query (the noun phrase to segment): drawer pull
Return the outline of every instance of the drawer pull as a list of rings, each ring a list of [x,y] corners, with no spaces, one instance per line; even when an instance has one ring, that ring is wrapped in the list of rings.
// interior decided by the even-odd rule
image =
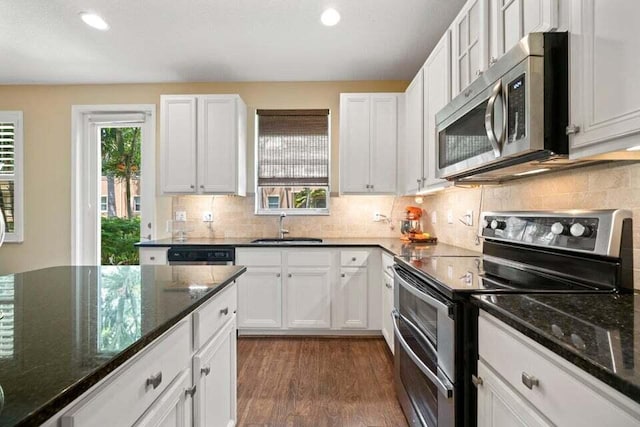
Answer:
[[[229,311],[228,307],[224,307],[226,308],[220,310],[220,314],[223,315],[227,315]]]
[[[388,265],[385,267],[389,270],[392,270],[393,268],[393,266],[392,265]]]
[[[147,388],[151,386],[155,389],[161,384],[162,380],[162,372],[159,372],[155,375],[153,375],[146,380],[146,386]]]
[[[522,382],[527,388],[532,389],[539,386],[539,380],[535,377],[530,375],[525,372],[522,372]]]
[[[351,261],[352,259],[352,262],[354,262],[358,259],[356,257],[352,257]]]
[[[150,260],[153,261],[156,259],[155,256],[150,256]]]
[[[194,386],[185,390],[185,395],[189,396],[189,397],[193,398],[197,390],[197,386],[195,384]]]
[[[346,274],[345,273],[341,273],[341,277],[344,278],[346,277]]]
[[[206,366],[206,367],[201,368],[201,373],[205,375],[206,376],[208,376],[211,370],[210,366]]]
[[[288,278],[291,278],[292,276],[292,275],[290,272],[288,275]]]
[[[385,285],[388,289],[392,289],[392,285],[389,283],[385,283]]]
[[[479,387],[483,386],[483,379],[480,377],[475,376],[477,375],[472,375],[472,383],[473,383],[475,387]]]
[[[281,273],[276,273],[276,277],[279,278],[281,277]]]

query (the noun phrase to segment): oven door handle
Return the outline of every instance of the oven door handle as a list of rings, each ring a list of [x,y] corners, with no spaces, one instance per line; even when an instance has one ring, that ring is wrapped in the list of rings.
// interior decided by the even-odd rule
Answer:
[[[494,127],[495,103],[498,97],[502,92],[502,82],[499,80],[495,86],[492,95],[488,101],[485,114],[485,129],[490,143],[493,148],[494,154],[497,158],[501,156],[502,147],[501,146],[501,141],[498,140]],[[503,123],[506,121],[506,117],[503,113]],[[503,98],[503,112],[504,112],[505,103]],[[503,124],[503,131],[506,126]],[[503,133],[502,137],[504,137],[504,131]]]
[[[412,350],[400,333],[398,324],[398,320],[401,316],[395,308],[392,313],[394,331],[397,341],[402,347],[412,361],[418,368],[431,382],[435,384],[438,389],[447,399],[451,399],[453,396],[453,385],[447,380],[440,379],[438,375],[430,370],[418,357]],[[426,342],[430,343],[428,340]]]

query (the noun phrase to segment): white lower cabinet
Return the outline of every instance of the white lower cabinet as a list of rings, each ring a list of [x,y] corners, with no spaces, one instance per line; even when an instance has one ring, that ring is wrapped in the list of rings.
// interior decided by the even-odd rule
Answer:
[[[197,389],[194,401],[194,427],[230,427],[235,425],[237,400],[236,389],[236,330],[235,319],[233,317],[219,333],[193,357],[193,382]]]
[[[168,247],[140,247],[139,250],[139,259],[140,265],[164,265],[168,264],[167,255],[168,251]]]
[[[367,328],[368,324],[368,293],[369,281],[366,267],[351,268],[343,267],[341,270],[341,277],[337,294],[337,302],[340,307],[340,313],[339,326],[342,328]]]
[[[192,395],[197,389],[191,386],[191,369],[185,369],[152,405],[134,425],[134,427],[186,427],[192,425]]]
[[[383,278],[382,295],[382,334],[386,341],[392,353],[394,353],[394,336],[393,321],[391,316],[394,306],[394,296],[393,277],[385,273],[382,274]]]
[[[135,356],[72,403],[51,420],[59,419],[60,427],[126,426],[173,427],[202,426],[234,426],[236,417],[236,336],[235,303],[237,298],[235,284],[231,284],[221,293],[214,296],[195,311],[180,321],[140,353]]]
[[[327,329],[331,327],[331,282],[330,267],[289,267],[286,282],[286,304],[288,327],[292,328],[315,329]]]
[[[591,427],[604,426],[640,426],[640,405],[551,351],[485,312],[481,310],[478,325],[479,343],[478,382],[478,427],[501,426],[545,426],[550,425]]]
[[[282,278],[281,267],[253,267],[249,266],[246,273],[238,280],[238,328],[280,328],[282,325]]]

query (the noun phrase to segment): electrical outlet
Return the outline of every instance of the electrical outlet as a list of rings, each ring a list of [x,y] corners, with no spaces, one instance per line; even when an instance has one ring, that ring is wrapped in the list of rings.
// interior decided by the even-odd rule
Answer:
[[[213,213],[209,211],[206,211],[202,213],[202,221],[205,222],[213,222]]]
[[[175,214],[175,221],[187,221],[187,216],[186,211],[176,211]]]
[[[437,224],[437,213],[436,211],[432,211],[431,216],[431,222],[433,225]]]
[[[374,212],[373,216],[373,220],[374,222],[378,222],[381,221],[380,213],[378,212]]]
[[[473,210],[467,210],[465,214],[466,225],[471,227],[474,223],[473,218]]]
[[[454,220],[453,214],[452,210],[448,210],[447,213],[447,223],[449,224],[453,224]]]

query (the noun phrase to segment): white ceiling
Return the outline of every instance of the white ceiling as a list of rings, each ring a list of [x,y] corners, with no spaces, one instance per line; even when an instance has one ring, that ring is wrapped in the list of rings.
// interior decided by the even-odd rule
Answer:
[[[0,0],[0,83],[118,83],[206,81],[307,81],[411,79],[463,4],[465,0]],[[77,14],[82,11],[97,12],[107,21],[111,29],[105,32],[95,30],[85,25]],[[319,22],[320,14],[327,7],[335,7],[343,17],[336,27],[325,27]]]

